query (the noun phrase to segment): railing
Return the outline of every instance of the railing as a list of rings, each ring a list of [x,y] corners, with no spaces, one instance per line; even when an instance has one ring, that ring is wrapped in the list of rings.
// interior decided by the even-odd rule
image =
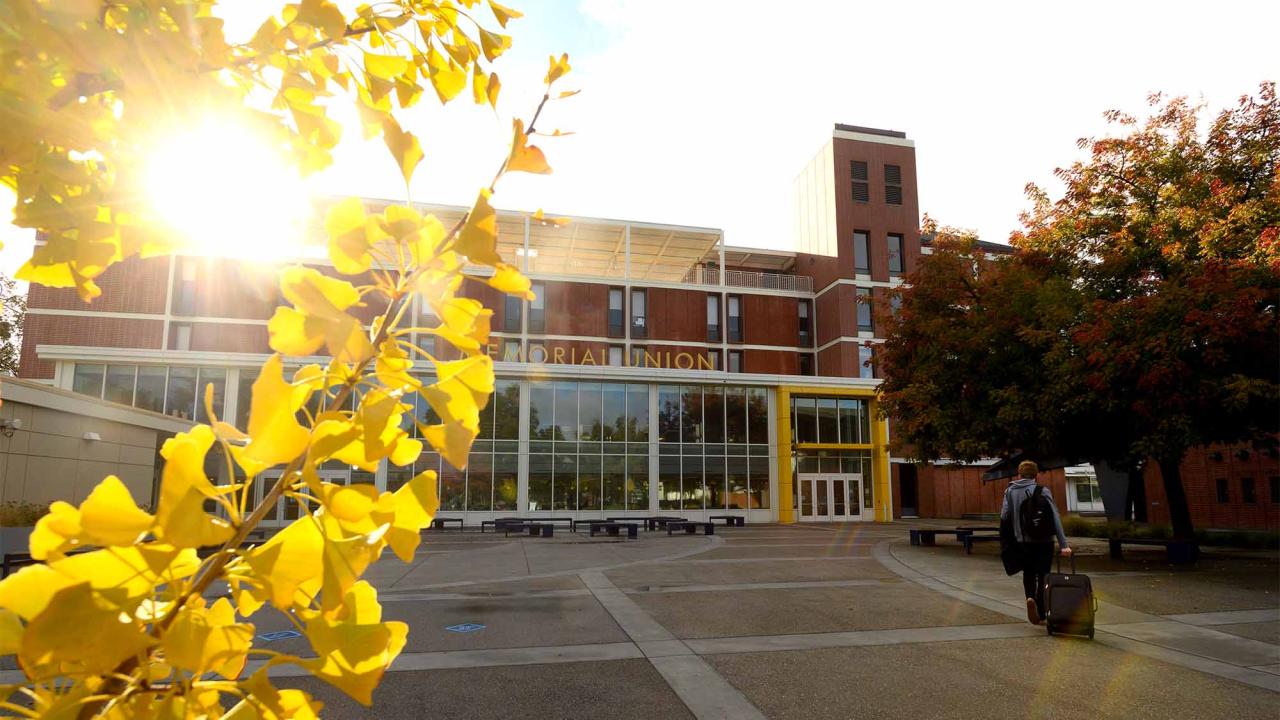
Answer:
[[[795,292],[813,292],[813,279],[808,276],[776,273],[729,270],[724,272],[724,282],[725,286],[767,289]],[[683,281],[687,284],[706,285],[720,285],[720,269],[696,266],[687,273]]]

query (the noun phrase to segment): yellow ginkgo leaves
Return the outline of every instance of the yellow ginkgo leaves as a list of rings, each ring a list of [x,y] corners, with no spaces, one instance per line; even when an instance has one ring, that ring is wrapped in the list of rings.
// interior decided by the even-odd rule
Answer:
[[[227,599],[220,598],[207,608],[203,599],[195,599],[187,603],[179,612],[162,639],[166,662],[174,666],[198,676],[208,672],[216,672],[224,678],[237,678],[244,667],[254,634],[254,625],[236,622],[235,609]]]
[[[281,271],[281,291],[294,307],[278,307],[268,325],[269,339],[272,349],[287,355],[302,356],[312,355],[323,347],[339,362],[358,363],[370,358],[373,353],[372,344],[359,320],[345,311],[360,302],[360,292],[348,282],[326,276],[314,269],[294,266]]]
[[[63,501],[57,501],[51,505],[49,514],[40,519],[30,535],[30,551],[33,558],[41,560],[57,556],[80,545],[113,546],[132,545],[152,529],[155,518],[138,508],[126,486],[115,476],[108,476],[90,494],[78,509]]]
[[[517,171],[538,174],[549,174],[553,171],[546,161],[544,153],[537,147],[528,145],[528,136],[525,132],[522,120],[517,119],[513,121],[513,138],[510,156],[507,165],[509,171]]]
[[[311,395],[311,388],[305,383],[297,385],[284,381],[281,357],[273,355],[263,366],[252,387],[252,396],[247,431],[247,443],[242,446],[232,446],[233,455],[248,477],[252,477],[270,467],[293,460],[304,452],[310,439],[310,432],[298,422],[297,413]]]

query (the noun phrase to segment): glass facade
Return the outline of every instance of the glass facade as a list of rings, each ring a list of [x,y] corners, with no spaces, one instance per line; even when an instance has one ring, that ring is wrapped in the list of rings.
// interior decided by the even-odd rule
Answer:
[[[658,510],[725,510],[768,509],[770,505],[770,463],[768,403],[766,389],[728,386],[663,386],[657,388],[658,414]]]
[[[82,394],[198,422],[208,422],[204,401],[205,386],[213,385],[213,411],[221,417],[226,393],[227,370],[223,368],[176,366],[171,367],[140,365],[107,365],[88,363],[75,363],[72,375],[72,391]],[[241,397],[248,397],[243,391]]]

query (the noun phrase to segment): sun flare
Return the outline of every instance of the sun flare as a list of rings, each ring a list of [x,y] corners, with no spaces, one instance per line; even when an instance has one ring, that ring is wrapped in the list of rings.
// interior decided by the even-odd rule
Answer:
[[[145,191],[155,212],[180,238],[181,244],[196,253],[262,260],[282,259],[304,254],[306,224],[313,207],[305,181],[289,163],[285,153],[250,128],[233,122],[212,119],[164,138],[155,144],[145,171]]]

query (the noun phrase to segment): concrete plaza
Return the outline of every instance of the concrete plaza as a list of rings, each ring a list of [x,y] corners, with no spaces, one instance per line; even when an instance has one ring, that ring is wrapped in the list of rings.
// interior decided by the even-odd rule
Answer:
[[[555,539],[531,539],[470,532],[431,532],[412,566],[387,558],[369,576],[379,588],[387,617],[411,624],[408,644],[366,709],[319,682],[301,677],[280,680],[310,690],[327,703],[326,716],[372,718],[466,717],[931,718],[1043,717],[1048,718],[1275,718],[1280,715],[1280,604],[1275,553],[1209,550],[1196,568],[1171,570],[1158,551],[1127,551],[1125,561],[1110,561],[1101,542],[1079,541],[1080,570],[1091,575],[1101,602],[1095,641],[1053,637],[1026,622],[1019,581],[1003,575],[994,545],[979,546],[970,557],[955,542],[914,548],[907,541],[909,524],[719,528],[713,537],[645,533],[631,542],[559,532]],[[270,649],[310,654],[303,640],[268,642]],[[266,614],[255,619],[261,632],[287,628]],[[447,629],[467,623],[485,626],[470,633]]]

